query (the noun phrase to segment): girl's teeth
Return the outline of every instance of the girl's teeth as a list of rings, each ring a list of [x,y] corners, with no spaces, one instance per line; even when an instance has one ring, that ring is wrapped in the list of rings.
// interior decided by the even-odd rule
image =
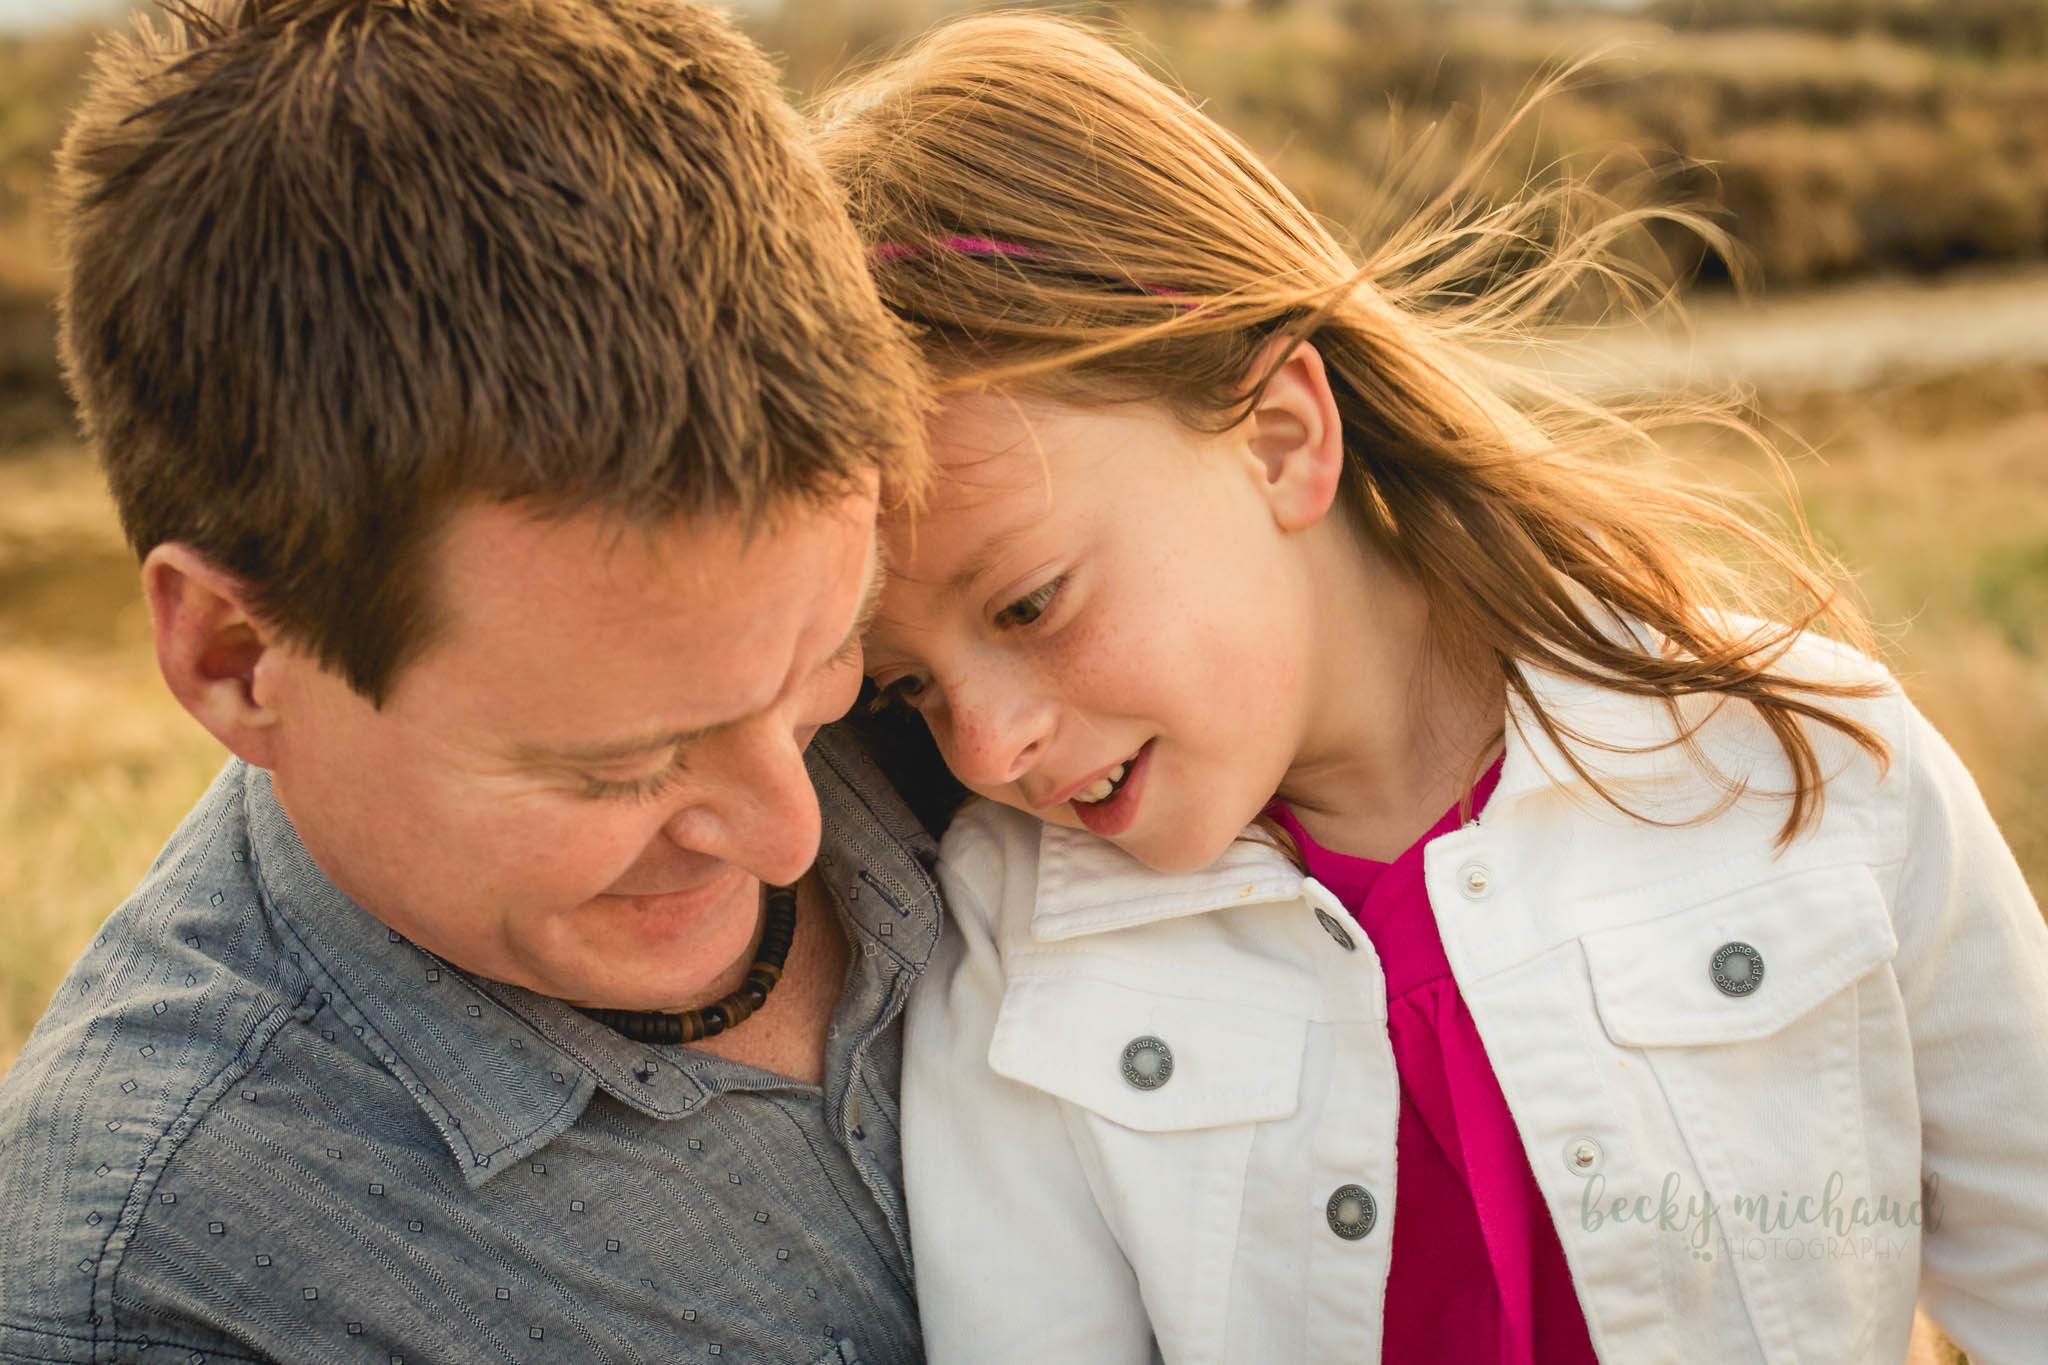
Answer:
[[[1116,789],[1116,784],[1122,781],[1127,771],[1127,764],[1119,764],[1105,777],[1097,780],[1073,798],[1077,801],[1093,804],[1107,799]]]

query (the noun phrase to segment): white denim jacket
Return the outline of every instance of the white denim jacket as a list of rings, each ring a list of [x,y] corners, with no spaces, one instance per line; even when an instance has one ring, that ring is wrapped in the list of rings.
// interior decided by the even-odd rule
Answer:
[[[1591,792],[1535,726],[1511,727],[1502,778],[1482,817],[1427,848],[1427,885],[1444,944],[1556,1223],[1596,1350],[1604,1362],[1900,1362],[1918,1295],[1977,1365],[2048,1362],[2048,930],[1971,780],[1942,740],[1889,684],[1883,697],[1850,705],[1893,749],[1887,770],[1829,731],[1814,734],[1829,781],[1823,819],[1785,851],[1774,848],[1788,771],[1775,742],[1745,707],[1726,705],[1698,733],[1702,753],[1752,788],[1731,806],[1677,746],[1650,752],[1577,751],[1624,804],[1662,824],[1623,815]],[[1375,1362],[1393,1231],[1398,1083],[1385,1026],[1385,984],[1372,946],[1330,895],[1269,848],[1244,839],[1203,873],[1161,877],[1101,841],[980,801],[962,813],[945,840],[941,879],[954,919],[908,1013],[904,1145],[919,1299],[932,1362]],[[1548,677],[1539,692],[1554,717],[1607,744],[1638,747],[1670,739],[1673,722],[1659,705]],[[1725,994],[1711,969],[1727,944],[1749,945],[1764,971],[1748,994]],[[1881,673],[1808,644],[1808,662]]]

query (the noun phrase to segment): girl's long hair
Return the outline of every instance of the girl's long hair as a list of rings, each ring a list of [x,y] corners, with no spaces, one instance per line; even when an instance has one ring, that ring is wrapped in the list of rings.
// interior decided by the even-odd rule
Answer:
[[[1825,774],[1807,723],[1833,729],[1884,762],[1883,740],[1833,702],[1874,693],[1873,682],[1802,679],[1779,667],[1802,631],[1818,627],[1867,650],[1867,629],[1822,569],[1724,505],[1650,470],[1659,425],[1707,417],[1740,426],[1730,413],[1674,401],[1630,412],[1604,407],[1495,359],[1490,343],[1519,334],[1590,279],[1629,282],[1629,267],[1611,248],[1648,218],[1565,188],[1482,213],[1460,212],[1457,185],[1359,261],[1236,138],[1085,25],[1041,13],[972,17],[935,30],[902,56],[843,83],[819,104],[816,145],[846,194],[884,299],[917,333],[944,384],[1018,389],[1077,404],[1159,400],[1192,426],[1223,430],[1248,413],[1266,376],[1249,372],[1269,340],[1285,335],[1311,342],[1323,358],[1344,427],[1345,495],[1366,535],[1425,592],[1436,628],[1480,643],[1528,714],[1587,783],[1615,803],[1577,750],[1606,747],[1546,711],[1529,679],[1532,667],[1667,702],[1686,746],[1735,798],[1742,785],[1706,765],[1680,701],[1693,697],[1746,701],[1782,747],[1795,784],[1778,841],[1788,843],[1819,815]],[[1757,606],[1729,551],[1760,563],[1781,590],[1769,624],[1734,614]],[[1641,623],[1665,643],[1645,650],[1626,624]]]

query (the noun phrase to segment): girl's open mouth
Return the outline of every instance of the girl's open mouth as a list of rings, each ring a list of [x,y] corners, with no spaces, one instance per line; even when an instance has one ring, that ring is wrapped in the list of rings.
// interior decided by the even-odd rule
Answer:
[[[1137,753],[1072,798],[1069,803],[1085,827],[1100,837],[1114,837],[1126,831],[1134,820],[1153,741],[1149,740]]]

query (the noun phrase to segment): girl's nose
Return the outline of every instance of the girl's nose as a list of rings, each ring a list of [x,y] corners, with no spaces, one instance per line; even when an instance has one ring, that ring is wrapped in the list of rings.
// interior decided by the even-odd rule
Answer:
[[[1015,784],[1038,764],[1051,739],[1058,718],[1055,701],[1012,677],[996,677],[948,687],[944,717],[935,734],[942,752],[958,778],[971,787],[994,788]]]

